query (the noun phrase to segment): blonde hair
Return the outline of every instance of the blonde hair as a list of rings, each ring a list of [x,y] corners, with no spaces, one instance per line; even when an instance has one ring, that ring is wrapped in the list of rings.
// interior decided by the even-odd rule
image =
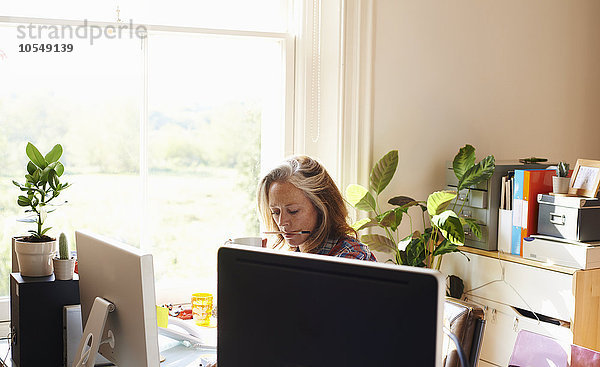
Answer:
[[[317,161],[307,156],[292,156],[265,175],[260,182],[257,195],[258,207],[259,214],[267,231],[275,231],[279,230],[269,207],[269,189],[274,182],[287,182],[304,192],[315,208],[318,214],[317,226],[307,239],[304,246],[308,252],[312,251],[329,239],[337,239],[345,235],[357,237],[356,231],[347,223],[348,211],[340,191],[324,167]],[[283,236],[278,235],[274,247],[280,246],[284,240]]]

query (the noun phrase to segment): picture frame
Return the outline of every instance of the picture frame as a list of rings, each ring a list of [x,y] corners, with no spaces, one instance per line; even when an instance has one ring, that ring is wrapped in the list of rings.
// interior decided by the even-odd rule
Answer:
[[[600,186],[600,161],[596,160],[578,159],[570,181],[568,195],[573,196],[596,197]]]

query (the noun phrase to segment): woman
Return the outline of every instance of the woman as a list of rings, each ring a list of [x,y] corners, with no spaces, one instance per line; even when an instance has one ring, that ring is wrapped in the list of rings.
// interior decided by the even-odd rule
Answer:
[[[284,243],[295,251],[366,260],[377,261],[366,245],[358,242],[356,231],[350,227],[346,220],[348,212],[339,190],[323,166],[315,160],[306,156],[296,156],[288,159],[272,170],[261,180],[258,191],[258,207],[263,224],[268,232],[279,232],[274,247],[281,247]]]

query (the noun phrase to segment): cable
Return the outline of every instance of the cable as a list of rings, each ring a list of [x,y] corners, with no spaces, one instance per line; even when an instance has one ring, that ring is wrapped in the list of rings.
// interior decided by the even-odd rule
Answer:
[[[472,367],[468,364],[468,360],[456,335],[451,332],[445,325],[443,328],[444,333],[450,337],[454,343],[455,344],[457,353],[459,357],[460,363],[462,367]]]
[[[501,269],[501,279],[499,279],[487,282],[477,287],[468,290],[463,292],[463,295],[466,296],[470,293],[489,285],[498,282],[504,283],[510,287],[513,291],[521,300],[526,306],[530,312],[534,315],[537,320],[539,325],[541,322],[537,314],[533,309],[521,295],[505,278],[505,268],[500,257],[500,254],[505,252],[497,251],[497,257],[498,263]]]
[[[13,342],[15,335],[11,327],[11,332],[10,330],[8,336],[0,338],[0,341],[8,340],[8,346],[6,354],[3,359],[0,359],[0,366],[3,367],[8,367],[6,363],[6,361],[10,353]]]

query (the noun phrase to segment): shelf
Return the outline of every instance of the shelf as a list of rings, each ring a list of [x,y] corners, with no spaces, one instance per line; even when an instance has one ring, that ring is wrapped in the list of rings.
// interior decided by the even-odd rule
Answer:
[[[462,252],[475,254],[492,258],[498,258],[502,260],[508,261],[521,264],[535,267],[559,272],[572,275],[580,269],[571,268],[538,261],[528,259],[518,256],[502,252],[494,251],[490,251],[464,246],[460,247],[460,249]]]

